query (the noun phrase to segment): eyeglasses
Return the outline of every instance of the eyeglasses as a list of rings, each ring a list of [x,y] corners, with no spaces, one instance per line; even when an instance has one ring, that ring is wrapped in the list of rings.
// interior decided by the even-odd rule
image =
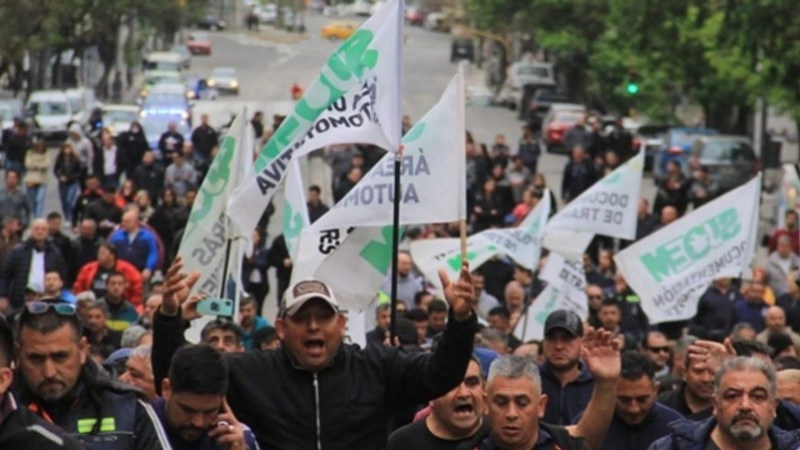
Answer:
[[[669,353],[670,349],[670,347],[666,346],[664,347],[648,347],[648,350],[654,353]]]
[[[74,316],[77,312],[75,305],[64,302],[56,302],[35,301],[24,304],[26,311],[35,315],[40,315],[45,313],[52,308],[57,314],[65,316]]]

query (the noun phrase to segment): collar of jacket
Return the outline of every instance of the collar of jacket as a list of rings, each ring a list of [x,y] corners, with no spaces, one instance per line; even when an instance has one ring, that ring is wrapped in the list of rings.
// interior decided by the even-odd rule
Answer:
[[[705,446],[710,438],[710,434],[717,423],[714,417],[701,422],[685,419],[681,419],[671,423],[669,426],[673,433],[673,440],[680,439],[689,445],[678,445],[678,449],[685,449],[704,448],[699,445]],[[773,446],[773,450],[794,450],[800,441],[800,431],[789,432],[771,425],[768,431],[768,436]]]

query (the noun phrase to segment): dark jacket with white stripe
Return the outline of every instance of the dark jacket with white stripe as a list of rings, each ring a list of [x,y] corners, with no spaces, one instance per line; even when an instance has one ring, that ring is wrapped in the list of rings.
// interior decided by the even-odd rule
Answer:
[[[85,448],[76,440],[68,436],[56,426],[46,422],[25,408],[20,406],[15,398],[9,391],[0,397],[0,449],[27,450],[81,450]]]

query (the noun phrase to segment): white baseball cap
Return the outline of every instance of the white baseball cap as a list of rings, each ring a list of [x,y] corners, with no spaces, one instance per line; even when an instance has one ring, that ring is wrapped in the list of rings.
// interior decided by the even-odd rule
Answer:
[[[292,316],[308,301],[312,299],[321,299],[328,303],[338,314],[339,306],[337,301],[334,296],[332,291],[328,285],[318,280],[304,280],[289,286],[284,295],[281,305],[279,316]]]

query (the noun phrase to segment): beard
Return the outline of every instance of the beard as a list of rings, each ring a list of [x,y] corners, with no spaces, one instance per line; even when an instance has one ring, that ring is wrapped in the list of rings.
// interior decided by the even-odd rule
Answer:
[[[548,360],[548,367],[551,371],[556,372],[565,372],[571,370],[576,367],[579,363],[579,359],[571,359],[564,363],[556,363]]]
[[[743,442],[749,442],[758,439],[764,434],[764,430],[760,425],[755,417],[746,417],[751,420],[756,424],[743,423],[739,422],[744,418],[735,417],[732,424],[728,428],[728,432],[735,440]]]

